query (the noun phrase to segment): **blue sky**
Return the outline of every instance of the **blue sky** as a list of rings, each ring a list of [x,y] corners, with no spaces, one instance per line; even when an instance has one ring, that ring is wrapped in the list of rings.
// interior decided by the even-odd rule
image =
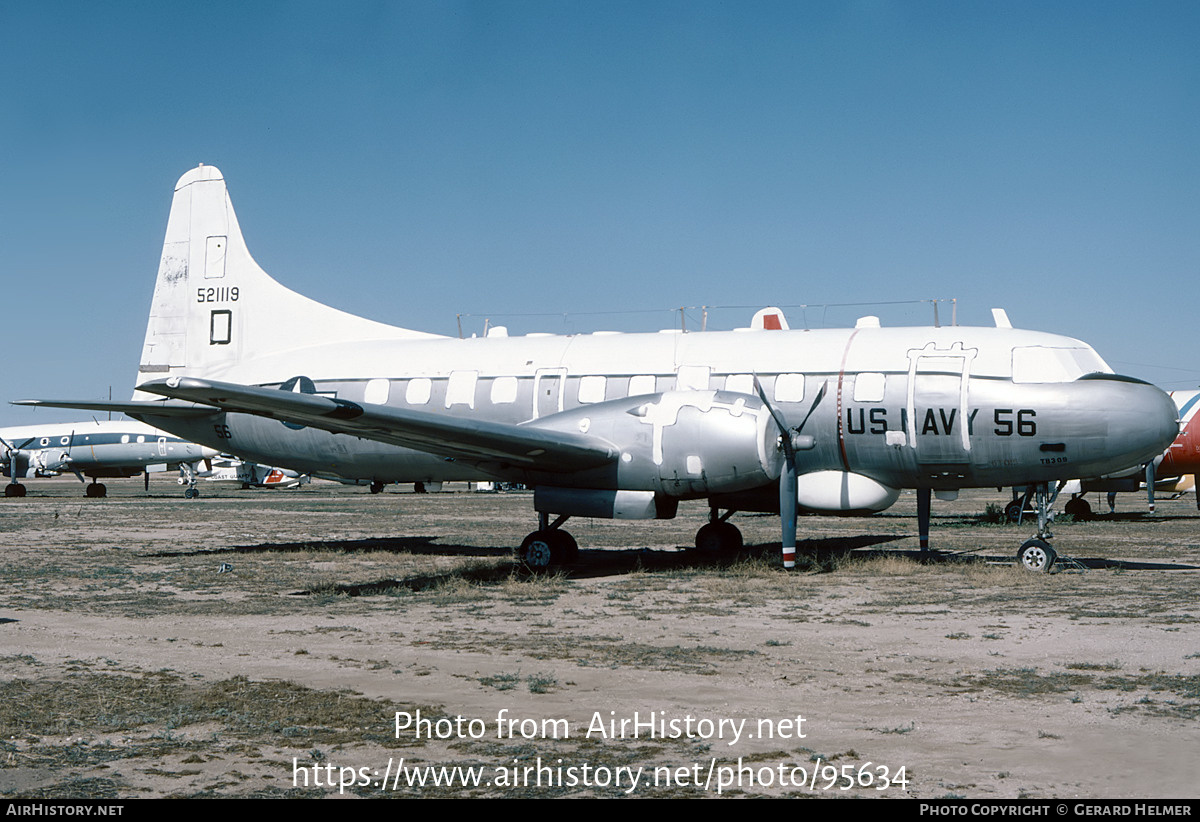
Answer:
[[[1195,328],[1200,291],[1200,7],[1195,2],[419,2],[353,3],[9,2],[0,5],[0,158],[0,282],[4,296],[0,397],[127,397],[133,385],[173,184],[200,161],[223,170],[250,250],[265,270],[293,289],[339,308],[403,326],[454,335],[458,312],[471,332],[487,317],[521,331],[651,330],[673,325],[672,307],[885,302],[957,297],[959,323],[990,324],[990,307],[1003,306],[1017,326],[1065,333],[1089,341],[1115,368],[1172,389],[1200,386]],[[874,312],[893,323],[928,323],[929,307],[868,307],[806,312],[812,325]],[[80,412],[33,411],[2,406],[0,424],[77,419]],[[713,310],[713,326],[744,324],[754,308]]]

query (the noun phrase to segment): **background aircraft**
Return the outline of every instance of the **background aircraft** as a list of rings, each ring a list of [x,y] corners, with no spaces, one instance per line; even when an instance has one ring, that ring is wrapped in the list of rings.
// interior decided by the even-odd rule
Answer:
[[[1047,571],[1054,561],[1047,524],[1049,486],[1068,476],[1107,474],[1146,461],[1163,450],[1177,434],[1176,409],[1165,394],[1140,380],[1116,376],[1090,346],[1069,337],[1010,328],[881,328],[876,318],[862,318],[855,328],[796,331],[764,318],[762,329],[730,332],[447,338],[366,320],[317,303],[276,283],[249,256],[220,171],[203,165],[183,175],[176,186],[139,371],[141,390],[130,403],[58,402],[44,404],[122,411],[185,436],[256,461],[377,482],[499,479],[532,485],[539,524],[519,548],[522,558],[535,568],[572,558],[578,547],[562,526],[570,517],[671,518],[681,500],[704,499],[710,507],[709,521],[696,535],[700,546],[735,547],[742,537],[727,518],[737,510],[779,512],[785,567],[794,564],[796,515],[800,510],[852,514],[882,510],[895,502],[901,488],[917,488],[921,547],[927,547],[931,495],[952,496],[959,488],[1028,484],[1039,487],[1039,537],[1024,544],[1018,556],[1027,567]]]
[[[64,473],[74,473],[83,483],[85,475],[93,481],[84,488],[87,497],[102,497],[106,495],[106,486],[96,480],[103,478],[133,477],[145,473],[155,470],[164,471],[192,465],[217,454],[216,450],[186,441],[173,434],[134,420],[106,421],[90,420],[76,423],[23,426],[0,429],[0,459],[4,476],[11,478],[5,489],[5,497],[24,497],[27,489],[18,480],[23,478],[55,476]],[[194,482],[189,485],[187,497],[194,496]]]

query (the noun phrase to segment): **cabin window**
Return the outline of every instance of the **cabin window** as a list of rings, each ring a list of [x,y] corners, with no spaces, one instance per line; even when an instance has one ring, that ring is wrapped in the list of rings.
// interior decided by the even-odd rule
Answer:
[[[513,376],[500,377],[495,378],[492,384],[490,397],[492,404],[510,404],[516,401],[518,393],[518,379]]]
[[[677,373],[676,390],[708,390],[711,370],[708,366],[690,365],[680,366]]]
[[[129,434],[125,434],[121,436],[121,443],[124,444],[128,444],[130,440]]]
[[[733,374],[726,377],[724,388],[728,391],[752,395],[756,394],[753,375],[745,374]]]
[[[585,376],[580,379],[579,386],[579,394],[578,399],[581,404],[586,404],[603,402],[605,398],[606,384],[606,378],[603,376]]]
[[[455,371],[450,374],[446,392],[445,407],[449,408],[455,405],[466,405],[470,408],[474,409],[475,391],[477,379],[477,371]]]
[[[137,438],[137,444],[141,444],[145,442],[145,436],[140,434]]]
[[[405,399],[406,403],[412,405],[424,405],[430,401],[432,390],[432,380],[428,378],[415,378],[410,380],[406,388]]]
[[[631,377],[629,385],[628,396],[637,396],[645,394],[653,394],[656,390],[656,378],[652,375],[638,375]]]
[[[778,402],[800,402],[804,396],[804,375],[795,373],[779,374],[776,379],[774,387],[774,399]]]
[[[885,375],[877,372],[858,373],[855,381],[853,398],[855,402],[880,402],[884,399]]]
[[[388,379],[378,378],[367,382],[364,392],[364,402],[375,404],[383,405],[387,403],[390,392],[390,383]]]

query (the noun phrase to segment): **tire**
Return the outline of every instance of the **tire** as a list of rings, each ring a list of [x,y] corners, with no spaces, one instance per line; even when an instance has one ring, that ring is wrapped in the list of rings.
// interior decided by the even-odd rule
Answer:
[[[578,543],[570,533],[559,529],[554,529],[548,533],[551,543],[551,556],[552,564],[571,564],[577,562],[579,555]]]
[[[1075,520],[1080,521],[1090,520],[1093,515],[1093,511],[1087,500],[1081,497],[1073,497],[1064,505],[1064,513],[1072,516]]]
[[[1017,554],[1018,563],[1026,570],[1036,573],[1049,573],[1056,561],[1056,552],[1045,541],[1038,539],[1031,539],[1022,545]]]
[[[1022,498],[1011,502],[1005,506],[1004,511],[1007,522],[1014,524],[1019,523],[1024,509],[1024,502]]]
[[[698,550],[704,553],[715,553],[734,552],[740,550],[745,544],[740,530],[735,526],[727,522],[708,522],[697,531],[695,543]]]
[[[544,571],[552,566],[557,552],[554,547],[555,538],[543,531],[535,531],[527,536],[523,541],[518,551],[518,558],[521,563],[531,570],[537,572]]]
[[[27,492],[26,487],[22,484],[13,482],[6,485],[5,488],[5,496],[7,497],[14,498],[25,497]]]

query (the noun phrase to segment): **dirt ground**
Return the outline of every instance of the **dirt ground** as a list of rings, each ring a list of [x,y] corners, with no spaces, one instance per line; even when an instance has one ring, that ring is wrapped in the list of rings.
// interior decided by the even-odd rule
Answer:
[[[111,481],[108,499],[85,499],[76,480],[31,481],[29,498],[0,500],[3,581],[0,608],[0,795],[7,797],[310,796],[771,796],[1195,798],[1200,795],[1200,516],[1193,497],[1161,502],[1156,516],[1144,515],[1144,500],[1123,494],[1117,516],[1056,524],[1054,546],[1072,559],[1047,576],[1016,569],[1011,558],[1033,528],[989,523],[985,511],[1008,500],[1008,493],[972,492],[934,506],[933,545],[954,555],[924,562],[917,554],[914,495],[876,518],[803,518],[805,567],[785,574],[779,563],[776,519],[736,514],[748,546],[738,557],[699,556],[687,547],[707,514],[703,506],[686,506],[669,522],[570,521],[582,550],[579,564],[561,574],[533,578],[512,564],[511,549],[534,525],[531,495],[454,492],[420,495],[320,483],[293,491],[202,487],[202,498],[186,502],[174,482],[156,477],[147,495],[139,480]]]

